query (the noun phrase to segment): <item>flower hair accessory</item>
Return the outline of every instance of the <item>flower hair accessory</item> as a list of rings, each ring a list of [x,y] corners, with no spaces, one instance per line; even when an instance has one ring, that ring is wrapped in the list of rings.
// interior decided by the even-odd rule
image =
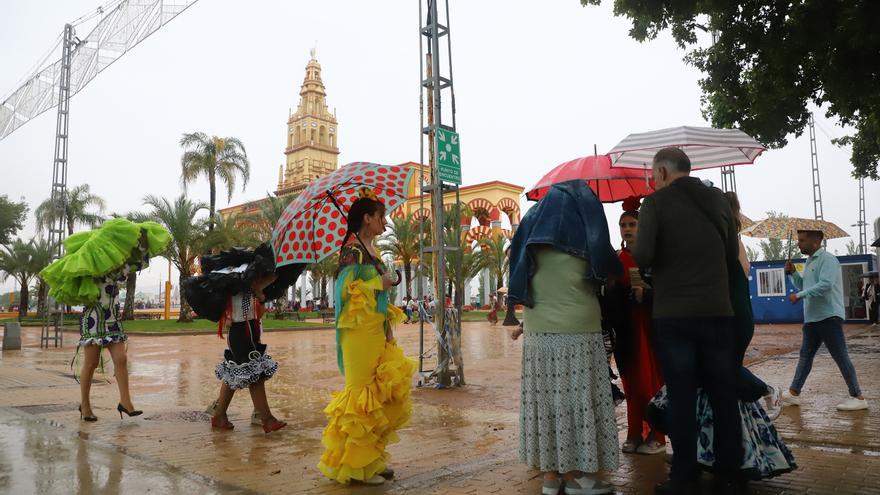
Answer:
[[[640,206],[640,197],[632,196],[627,198],[623,201],[622,205],[624,212],[634,212],[639,210]]]
[[[364,187],[359,190],[359,198],[367,198],[375,201],[379,201],[374,190],[368,187]]]

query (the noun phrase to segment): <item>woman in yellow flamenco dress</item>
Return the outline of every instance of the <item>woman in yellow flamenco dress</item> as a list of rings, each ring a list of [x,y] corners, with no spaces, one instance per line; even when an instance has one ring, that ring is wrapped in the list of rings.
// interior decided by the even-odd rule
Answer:
[[[340,370],[345,378],[345,389],[333,394],[333,399],[324,410],[329,422],[321,437],[325,450],[317,467],[329,478],[344,484],[354,481],[366,484],[377,485],[392,477],[394,472],[386,466],[390,455],[386,451],[387,445],[398,441],[396,431],[407,423],[411,415],[410,387],[417,364],[405,356],[393,336],[391,327],[405,320],[403,312],[388,301],[388,290],[394,283],[390,274],[385,273],[373,246],[373,240],[385,230],[385,205],[366,189],[352,205],[347,216],[348,232],[343,242],[336,285],[337,358]]]

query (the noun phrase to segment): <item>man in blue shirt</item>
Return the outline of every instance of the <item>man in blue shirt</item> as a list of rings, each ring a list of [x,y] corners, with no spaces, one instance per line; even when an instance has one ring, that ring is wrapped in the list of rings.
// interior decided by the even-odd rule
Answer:
[[[785,264],[785,271],[798,291],[790,294],[789,298],[792,304],[796,304],[799,300],[804,300],[804,319],[802,344],[795,375],[788,391],[782,393],[782,405],[800,405],[800,392],[811,370],[814,357],[823,342],[839,368],[848,387],[850,398],[836,406],[838,410],[847,411],[867,409],[868,405],[860,391],[854,367],[849,357],[842,326],[845,316],[843,302],[842,275],[840,265],[837,258],[822,248],[823,234],[817,231],[798,231],[798,244],[802,253],[808,256],[802,277],[795,269],[790,261]]]

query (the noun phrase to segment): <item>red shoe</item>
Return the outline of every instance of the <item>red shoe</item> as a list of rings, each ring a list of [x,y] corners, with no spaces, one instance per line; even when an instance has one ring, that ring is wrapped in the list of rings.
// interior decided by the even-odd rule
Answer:
[[[285,427],[288,423],[281,421],[279,421],[273,417],[269,422],[263,422],[262,427],[265,433],[267,434]]]
[[[213,429],[217,429],[230,430],[234,429],[234,424],[233,424],[227,420],[222,424],[217,417],[213,416],[211,418],[211,424]]]

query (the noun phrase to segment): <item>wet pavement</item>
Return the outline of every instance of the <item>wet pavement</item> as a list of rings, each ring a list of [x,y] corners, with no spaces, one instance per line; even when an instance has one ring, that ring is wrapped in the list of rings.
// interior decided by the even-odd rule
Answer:
[[[236,429],[231,432],[212,432],[204,409],[216,396],[219,384],[212,373],[226,343],[213,335],[130,337],[129,363],[134,404],[146,412],[142,417],[120,419],[115,409],[118,397],[108,356],[106,374],[98,374],[91,395],[97,423],[80,423],[77,410],[79,390],[68,369],[74,348],[39,350],[39,328],[24,329],[23,350],[0,353],[0,493],[352,493],[463,494],[500,493],[540,493],[540,475],[521,464],[517,458],[519,381],[521,341],[511,342],[506,328],[480,323],[464,323],[462,344],[468,385],[461,389],[440,390],[417,388],[412,392],[415,405],[412,423],[400,432],[401,442],[389,448],[398,479],[381,487],[340,486],[323,479],[315,467],[321,452],[322,409],[344,381],[336,369],[334,331],[318,330],[266,333],[264,341],[279,364],[279,371],[266,385],[273,414],[288,421],[289,427],[268,436],[248,422],[252,407],[247,391],[237,393],[229,412]],[[827,351],[820,351],[803,393],[803,406],[786,409],[775,425],[796,456],[798,471],[749,486],[749,493],[880,493],[880,384],[880,331],[859,325],[846,327],[851,355],[872,410],[845,413],[834,410],[834,405],[846,396],[845,385]],[[754,372],[773,385],[786,386],[793,375],[800,338],[799,326],[759,326],[747,357]],[[603,475],[621,493],[651,493],[650,488],[666,474],[663,456],[622,455],[619,470]],[[418,326],[405,325],[395,331],[408,355],[418,355]],[[625,409],[618,407],[619,425],[623,428]]]

